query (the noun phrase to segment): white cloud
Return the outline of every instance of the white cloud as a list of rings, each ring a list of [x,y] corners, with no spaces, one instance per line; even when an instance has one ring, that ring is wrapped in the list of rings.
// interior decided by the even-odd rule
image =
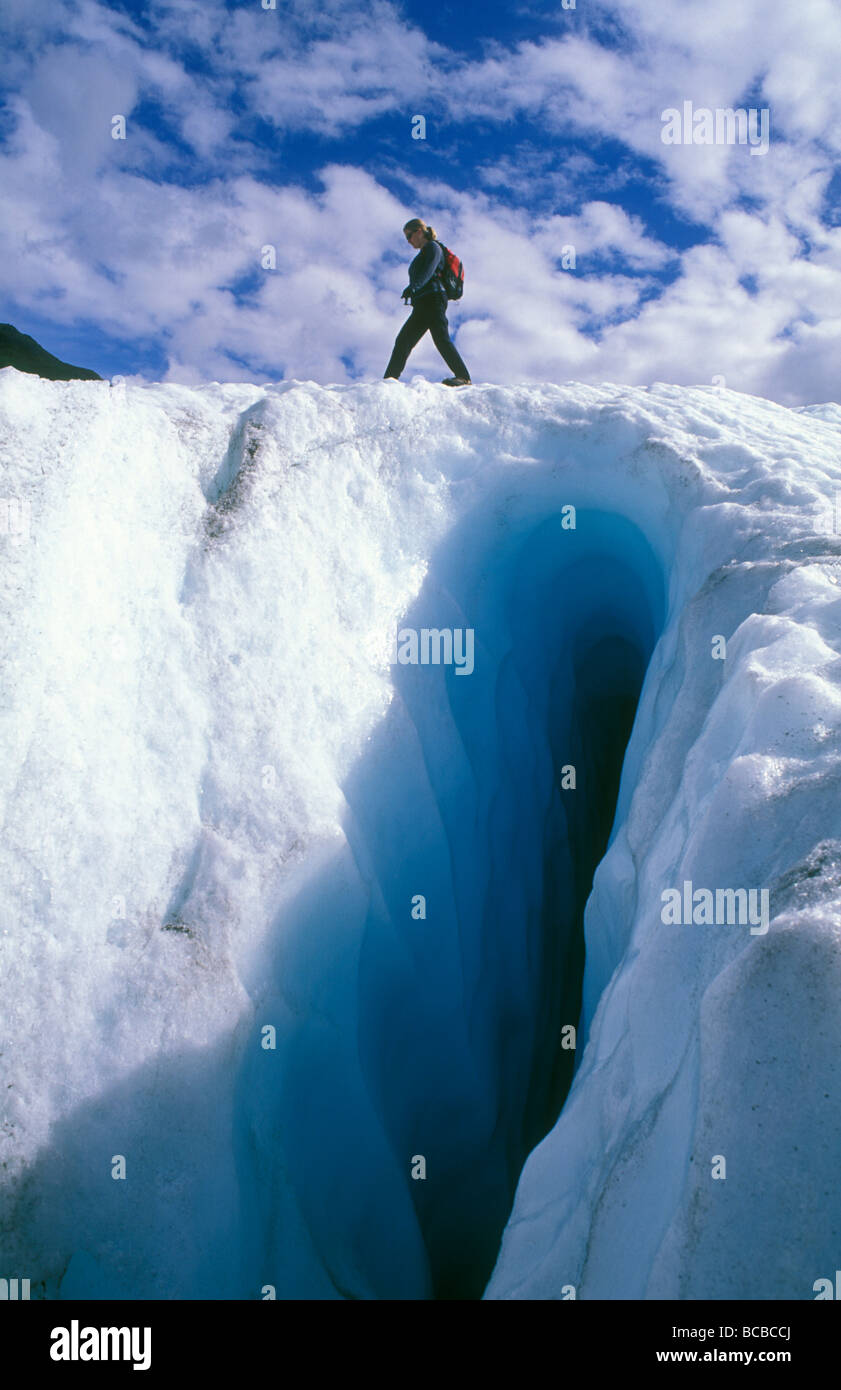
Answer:
[[[476,379],[586,379],[706,381],[721,373],[735,387],[793,402],[836,396],[841,312],[841,232],[823,225],[820,212],[841,142],[841,11],[827,0],[773,7],[761,0],[623,0],[622,8],[587,0],[593,11],[618,13],[629,40],[621,50],[605,50],[582,25],[509,51],[496,44],[472,61],[433,43],[391,4],[284,4],[276,11],[225,7],[217,0],[181,0],[150,7],[153,30],[92,0],[47,15],[15,0],[5,0],[3,23],[15,33],[9,61],[15,129],[0,156],[5,215],[0,231],[0,277],[17,303],[68,322],[87,317],[125,339],[153,337],[167,348],[171,380],[292,376],[347,380],[346,360],[379,377],[404,314],[398,297],[406,278],[402,221],[419,212],[435,223],[468,266],[466,300],[450,314]],[[323,165],[321,191],[262,183],[260,153],[235,140],[234,91],[248,113],[264,115],[279,130],[341,135],[388,111],[406,123],[415,110],[446,110],[465,130],[476,119],[498,123],[500,156],[480,165],[473,188],[456,188],[405,169],[414,195],[407,206],[366,171],[337,161]],[[608,198],[631,177],[621,165],[605,176],[594,154],[605,138],[653,161],[674,211],[710,225],[710,242],[677,255]],[[746,148],[663,145],[660,114],[670,104],[737,105],[749,93],[772,108],[769,154],[753,158]],[[131,116],[150,97],[194,155],[186,157]],[[189,186],[163,181],[171,161],[216,176]],[[524,114],[535,123],[529,139],[515,149],[505,143],[506,124]],[[428,341],[411,357],[409,370],[437,370],[441,363]],[[602,191],[565,215],[581,182],[602,177]],[[111,115],[128,116],[129,139],[111,140]],[[277,246],[277,271],[260,270],[260,247]],[[257,287],[240,303],[230,287],[251,274]],[[560,268],[560,250],[571,243],[576,249],[576,271]],[[756,278],[755,295],[738,284],[747,274]],[[584,131],[593,153],[569,141]],[[536,184],[546,210],[534,213]],[[664,289],[657,276],[676,272]]]

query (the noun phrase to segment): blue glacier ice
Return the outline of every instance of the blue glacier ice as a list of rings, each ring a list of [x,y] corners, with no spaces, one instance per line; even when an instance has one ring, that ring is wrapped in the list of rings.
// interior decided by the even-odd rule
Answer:
[[[346,386],[51,383],[0,371],[3,470],[2,914],[0,918],[0,1275],[30,1278],[34,1296],[50,1298],[607,1298],[814,1298],[813,1282],[837,1267],[841,941],[841,655],[841,407],[791,408],[709,387],[485,386],[454,394],[422,381]],[[684,886],[768,891],[768,931],[737,922],[663,922],[662,893]],[[402,633],[471,633],[474,662],[403,663],[394,656]]]

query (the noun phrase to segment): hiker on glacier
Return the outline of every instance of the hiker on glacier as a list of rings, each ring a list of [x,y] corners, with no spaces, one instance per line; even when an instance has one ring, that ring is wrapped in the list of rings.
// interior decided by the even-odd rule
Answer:
[[[435,231],[420,218],[414,218],[405,224],[403,231],[407,241],[418,251],[409,268],[409,283],[402,295],[404,302],[411,300],[412,313],[398,334],[384,378],[399,379],[410,353],[426,332],[430,331],[436,347],[454,375],[442,383],[452,387],[470,384],[469,372],[450,337],[446,311],[448,297],[460,298],[463,279],[461,263],[438,242]]]

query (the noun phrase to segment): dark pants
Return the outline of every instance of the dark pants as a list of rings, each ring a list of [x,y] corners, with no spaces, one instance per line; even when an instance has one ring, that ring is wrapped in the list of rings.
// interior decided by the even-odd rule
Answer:
[[[454,376],[469,379],[469,372],[450,338],[446,310],[446,297],[436,290],[420,297],[413,307],[411,315],[399,332],[384,376],[398,378],[405,367],[409,355],[428,329],[431,334],[436,347]]]

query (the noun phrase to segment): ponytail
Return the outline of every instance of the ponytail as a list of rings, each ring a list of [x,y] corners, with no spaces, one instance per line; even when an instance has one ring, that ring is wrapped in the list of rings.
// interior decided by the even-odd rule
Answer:
[[[411,234],[420,229],[424,231],[424,236],[427,241],[437,240],[436,232],[432,227],[427,225],[421,218],[414,218],[405,224],[403,230],[405,234]]]

